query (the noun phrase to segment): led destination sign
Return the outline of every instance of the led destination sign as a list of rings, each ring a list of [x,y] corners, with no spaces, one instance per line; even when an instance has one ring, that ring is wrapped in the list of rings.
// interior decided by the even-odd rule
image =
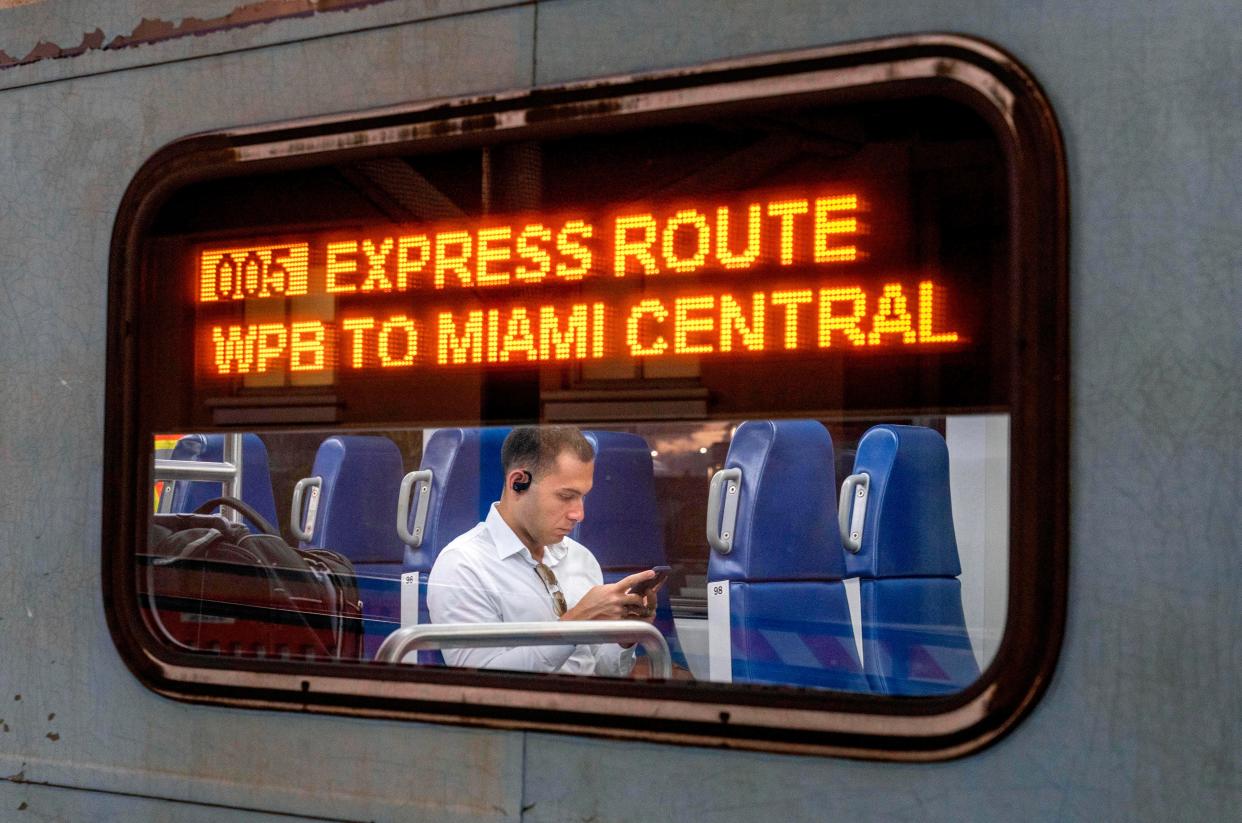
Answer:
[[[745,195],[718,202],[515,219],[477,218],[429,226],[338,232],[202,247],[195,254],[199,368],[204,377],[374,369],[387,371],[697,355],[753,358],[782,353],[918,350],[962,346],[970,341],[958,328],[952,288],[935,272],[877,271],[869,251],[886,241],[882,229],[868,224],[868,202],[857,192],[826,190],[795,196]]]

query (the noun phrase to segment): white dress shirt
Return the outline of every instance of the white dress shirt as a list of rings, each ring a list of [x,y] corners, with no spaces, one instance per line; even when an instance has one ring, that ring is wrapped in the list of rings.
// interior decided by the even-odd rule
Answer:
[[[492,504],[486,520],[452,541],[440,553],[428,578],[427,602],[431,623],[485,623],[557,621],[552,595],[535,570],[536,561]],[[590,675],[625,676],[634,665],[634,649],[612,644],[560,645],[502,648],[445,648],[442,652],[446,662],[452,666]],[[600,566],[588,549],[567,537],[560,542],[544,548],[543,562],[553,570],[569,608],[574,606],[590,588],[603,582]]]

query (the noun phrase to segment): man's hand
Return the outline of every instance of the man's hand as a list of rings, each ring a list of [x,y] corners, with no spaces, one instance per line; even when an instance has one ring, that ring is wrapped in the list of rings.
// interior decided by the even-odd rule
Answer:
[[[657,591],[665,584],[663,582],[651,588],[645,595],[636,595],[643,598],[643,602],[641,610],[632,615],[629,619],[633,619],[642,620],[649,623],[653,623],[658,603]]]
[[[656,573],[652,570],[645,570],[629,576],[615,583],[594,586],[569,610],[561,616],[560,620],[614,620],[635,619],[653,622],[659,586],[654,587],[644,596],[630,593],[629,589],[640,582],[654,577]]]

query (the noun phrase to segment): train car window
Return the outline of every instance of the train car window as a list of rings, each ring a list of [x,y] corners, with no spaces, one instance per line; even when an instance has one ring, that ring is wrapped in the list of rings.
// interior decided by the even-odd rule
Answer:
[[[1027,711],[1052,670],[1063,620],[1065,561],[1065,190],[1056,124],[1029,76],[993,47],[960,38],[924,37],[518,94],[187,138],[151,158],[130,187],[114,241],[105,572],[112,630],[132,667],[153,688],[188,699],[425,718],[777,749],[915,758],[952,756],[992,741]]]

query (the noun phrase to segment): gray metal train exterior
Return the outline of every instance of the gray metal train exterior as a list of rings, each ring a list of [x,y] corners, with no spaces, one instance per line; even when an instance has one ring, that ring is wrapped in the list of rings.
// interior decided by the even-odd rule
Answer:
[[[77,2],[73,0],[0,1],[0,640],[0,819],[199,819],[497,820],[1234,819],[1242,808],[1241,626],[1242,470],[1242,240],[1242,9],[1231,3],[907,3],[408,0],[385,2]],[[1070,192],[1070,574],[1067,627],[1055,675],[1035,709],[998,744],[954,761],[928,764],[865,762],[376,719],[186,704],[145,689],[122,661],[105,622],[100,566],[109,246],[118,206],[131,179],[152,153],[183,135],[406,103],[537,87],[901,34],[962,32],[995,43],[1018,58],[1040,82],[1056,113],[1065,142]]]

